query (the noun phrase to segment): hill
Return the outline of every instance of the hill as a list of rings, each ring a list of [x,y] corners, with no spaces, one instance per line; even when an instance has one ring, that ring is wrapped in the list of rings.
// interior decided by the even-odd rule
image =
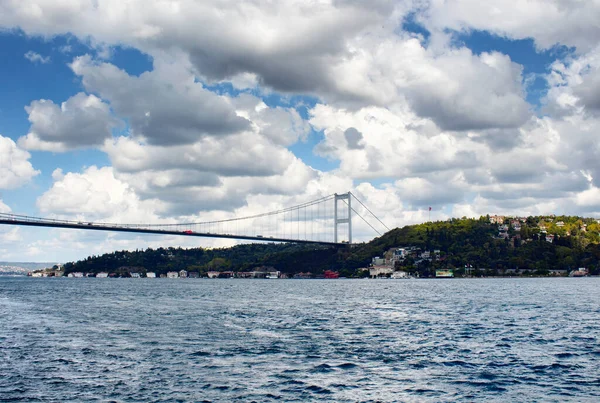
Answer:
[[[26,274],[30,271],[37,270],[49,267],[52,267],[56,263],[32,262],[8,262],[2,261],[0,264],[0,275],[7,274],[5,275],[20,274]]]
[[[489,275],[499,275],[518,272],[525,274],[546,275],[552,270],[572,270],[579,267],[587,267],[594,274],[598,273],[600,258],[600,227],[596,220],[577,217],[524,217],[520,218],[483,216],[478,219],[454,219],[397,228],[370,242],[352,246],[330,247],[287,244],[247,244],[221,249],[201,249],[162,248],[132,251],[119,251],[99,256],[91,256],[84,260],[65,264],[65,274],[78,271],[92,273],[104,271],[125,275],[130,271],[152,271],[158,274],[179,270],[196,271],[201,275],[209,271],[248,271],[259,266],[269,266],[289,275],[300,272],[322,273],[326,270],[338,270],[341,275],[350,277],[365,275],[359,269],[368,267],[374,256],[383,256],[389,249],[397,247],[412,247],[416,250],[436,252],[430,259],[419,259],[416,254],[396,264],[398,269],[416,272],[425,277],[430,276],[437,268],[454,268],[459,276],[466,265],[473,268],[474,274]]]

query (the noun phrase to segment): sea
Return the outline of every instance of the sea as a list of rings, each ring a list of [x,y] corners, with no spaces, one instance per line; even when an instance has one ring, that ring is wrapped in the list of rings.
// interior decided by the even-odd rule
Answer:
[[[557,278],[358,280],[130,279],[0,277],[0,402],[452,402],[600,402],[600,278]]]

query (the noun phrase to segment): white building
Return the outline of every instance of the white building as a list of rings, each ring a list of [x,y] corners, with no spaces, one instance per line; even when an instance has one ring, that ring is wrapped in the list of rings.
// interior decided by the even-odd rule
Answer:
[[[147,272],[146,275],[147,278],[156,278],[156,274],[153,272]]]
[[[106,278],[108,277],[108,273],[106,272],[99,272],[96,276],[96,278]]]
[[[179,276],[178,272],[172,271],[171,271],[167,273],[167,278],[178,278]]]
[[[490,216],[490,223],[494,224],[494,223],[498,224],[502,224],[504,221],[505,217],[503,216],[493,215],[495,216]]]
[[[394,252],[394,260],[402,260],[408,257],[410,250],[407,248],[396,248]]]
[[[386,277],[394,272],[393,268],[389,266],[374,266],[370,268],[369,269],[370,274],[369,272],[371,278],[384,277]]]

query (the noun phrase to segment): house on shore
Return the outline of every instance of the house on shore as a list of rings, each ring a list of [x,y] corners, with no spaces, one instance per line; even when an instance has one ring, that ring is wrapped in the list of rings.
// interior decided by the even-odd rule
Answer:
[[[373,265],[373,266],[369,268],[369,272],[370,278],[374,278],[389,277],[394,271],[393,267],[386,265]]]

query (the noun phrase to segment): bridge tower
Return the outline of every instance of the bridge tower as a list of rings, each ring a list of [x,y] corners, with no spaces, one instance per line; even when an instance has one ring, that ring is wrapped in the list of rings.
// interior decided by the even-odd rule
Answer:
[[[338,195],[337,192],[334,196],[334,242],[338,244],[338,224],[348,224],[348,243],[352,245],[352,226],[351,217],[352,213],[351,202],[351,193],[350,192]],[[343,218],[339,218],[338,213],[338,202],[339,200],[343,201],[347,200],[347,217]]]

